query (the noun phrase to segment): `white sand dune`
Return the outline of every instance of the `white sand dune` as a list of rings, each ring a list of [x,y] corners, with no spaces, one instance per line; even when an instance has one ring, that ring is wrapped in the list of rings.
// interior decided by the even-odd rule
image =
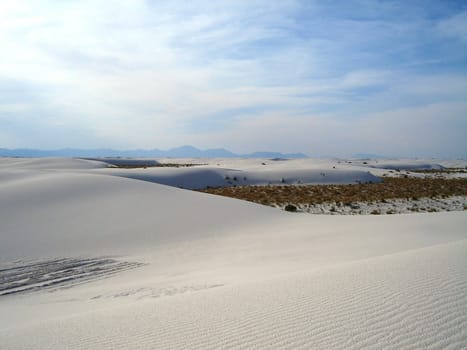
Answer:
[[[133,246],[144,246],[154,242],[182,240],[210,235],[214,224],[217,231],[237,226],[244,221],[252,223],[265,218],[265,214],[269,213],[269,218],[277,215],[274,209],[194,192],[186,191],[151,183],[118,177],[95,175],[84,173],[52,172],[54,173],[39,173],[0,185],[0,220],[2,228],[2,243],[0,247],[0,257],[5,258],[59,256],[64,254],[97,253],[103,254],[114,253],[117,247],[121,247],[125,251]]]
[[[97,160],[74,158],[0,158],[0,169],[4,170],[13,167],[16,169],[24,169],[47,170],[62,170],[69,169],[74,171],[84,169],[91,169],[107,167],[109,165],[102,161]]]
[[[3,159],[0,163],[0,278],[4,291],[13,291],[13,283],[36,286],[31,291],[0,296],[0,349],[216,349],[220,348],[341,349],[464,349],[467,344],[467,217],[464,212],[379,216],[316,216],[295,214],[232,199],[217,197],[105,173],[108,169],[89,169],[80,162],[50,165],[49,160],[37,160],[37,168]]]
[[[467,302],[466,291],[466,257],[467,241],[400,253],[302,273],[294,273],[273,279],[233,285],[186,290],[173,288],[173,294],[151,298],[120,302],[118,295],[104,306],[88,301],[84,312],[69,313],[30,325],[4,331],[2,335],[2,348],[23,349],[43,348],[54,349],[122,349],[135,348],[148,349],[163,348],[216,349],[220,348],[349,349],[403,349],[407,348],[444,349],[463,349],[466,343]],[[59,306],[65,301],[57,300]]]

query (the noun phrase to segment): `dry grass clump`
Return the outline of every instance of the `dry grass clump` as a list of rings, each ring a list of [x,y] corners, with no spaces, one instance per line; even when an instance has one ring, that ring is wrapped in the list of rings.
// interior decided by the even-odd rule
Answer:
[[[463,173],[467,172],[467,169],[461,168],[446,168],[444,169],[432,169],[414,170],[410,170],[411,172],[429,174],[452,174]]]
[[[349,185],[279,185],[257,186],[242,186],[203,189],[202,192],[231,197],[267,205],[277,205],[282,206],[290,203],[299,204],[317,204],[333,202],[345,205],[350,205],[354,202],[361,202],[384,201],[388,199],[411,199],[458,196],[467,196],[467,179],[407,178],[384,178],[382,183],[353,184]]]

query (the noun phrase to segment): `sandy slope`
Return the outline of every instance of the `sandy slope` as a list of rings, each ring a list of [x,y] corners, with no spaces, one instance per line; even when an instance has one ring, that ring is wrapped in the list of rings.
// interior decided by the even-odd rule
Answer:
[[[51,258],[112,256],[115,261],[144,264],[112,274],[103,269],[99,278],[80,285],[72,279],[56,286],[44,286],[34,292],[0,296],[0,349],[123,349],[188,348],[201,349],[234,348],[339,348],[343,349],[404,348],[463,349],[467,344],[467,218],[464,212],[382,216],[333,217],[293,214],[240,201],[181,190],[148,182],[97,173],[80,163],[35,168],[11,165],[0,167],[0,270],[23,265],[33,259],[47,265]]]
[[[45,320],[35,325],[10,329],[2,333],[2,348],[26,349],[30,348],[115,349],[139,348],[144,349],[167,348],[215,349],[220,348],[301,348],[346,349],[381,348],[388,349],[419,348],[460,349],[465,348],[467,337],[466,257],[467,241],[459,242],[374,258],[302,273],[293,273],[269,280],[263,278],[255,282],[194,290],[171,295],[128,302],[115,301],[104,308]],[[89,310],[94,306],[89,301],[85,308]]]
[[[227,199],[119,177],[94,175],[83,173],[55,172],[51,173],[39,173],[0,184],[0,220],[2,227],[2,243],[0,247],[0,257],[5,258],[31,258],[69,254],[117,254],[122,248],[125,253],[133,247],[157,243],[191,239],[213,234],[220,234],[223,230],[233,228],[244,222],[253,223],[258,220],[274,217],[276,213],[273,209]]]

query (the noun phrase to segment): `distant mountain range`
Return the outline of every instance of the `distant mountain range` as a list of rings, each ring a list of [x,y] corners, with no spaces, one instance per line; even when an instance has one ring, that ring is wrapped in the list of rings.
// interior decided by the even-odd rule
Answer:
[[[386,156],[377,154],[365,153],[360,153],[352,155],[352,158],[363,159],[385,159],[398,158],[396,157]]]
[[[54,150],[24,149],[6,149],[0,148],[0,156],[15,157],[151,157],[188,158],[279,158],[289,159],[296,158],[307,158],[307,155],[300,153],[289,153],[285,154],[277,152],[256,152],[248,154],[236,154],[223,148],[202,150],[192,146],[183,146],[166,150],[153,149],[149,150],[139,149],[133,150],[97,149],[77,149],[69,148]]]

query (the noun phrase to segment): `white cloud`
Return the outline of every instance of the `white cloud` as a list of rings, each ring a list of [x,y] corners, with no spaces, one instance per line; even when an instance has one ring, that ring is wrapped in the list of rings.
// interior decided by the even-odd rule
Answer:
[[[353,71],[348,73],[341,79],[337,83],[343,88],[358,88],[365,87],[382,86],[387,85],[391,77],[391,72],[387,71],[379,70],[363,70],[359,71]]]
[[[442,35],[449,37],[458,39],[464,42],[467,42],[467,11],[463,12],[455,15],[447,19],[442,20],[438,23],[437,28]]]
[[[236,152],[246,152],[252,149],[264,149],[291,152],[304,151],[311,155],[348,156],[358,153],[367,153],[413,157],[418,156],[435,157],[466,156],[467,143],[465,139],[467,104],[459,103],[456,104],[440,104],[391,110],[364,116],[357,120],[332,114],[320,115],[309,115],[292,118],[270,113],[248,119],[239,120],[226,131],[205,135],[190,136],[192,140],[208,148],[220,143],[230,146]],[[206,143],[205,139],[212,143]]]

